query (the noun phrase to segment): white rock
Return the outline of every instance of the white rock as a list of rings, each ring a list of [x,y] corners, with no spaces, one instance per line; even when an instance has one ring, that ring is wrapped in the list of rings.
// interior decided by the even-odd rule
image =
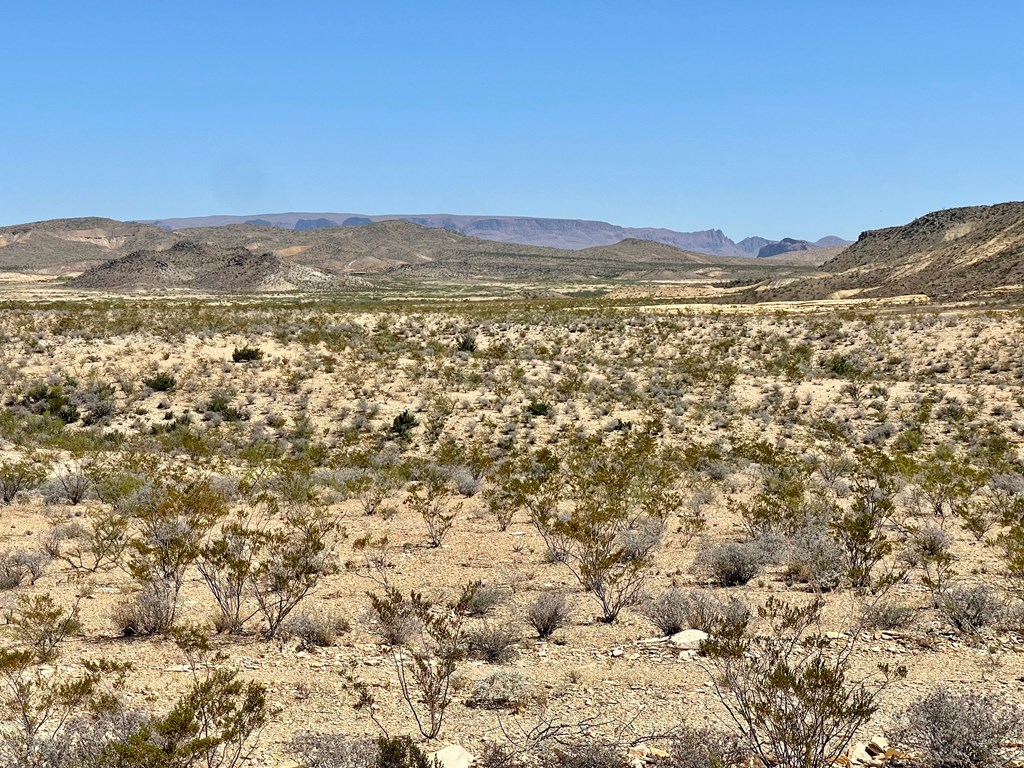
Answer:
[[[701,642],[707,639],[709,635],[701,630],[691,629],[687,629],[675,634],[670,638],[670,642],[673,646],[682,650],[698,650]]]
[[[432,764],[435,760],[444,768],[469,768],[475,758],[469,752],[459,745],[451,745],[428,755],[428,759]]]

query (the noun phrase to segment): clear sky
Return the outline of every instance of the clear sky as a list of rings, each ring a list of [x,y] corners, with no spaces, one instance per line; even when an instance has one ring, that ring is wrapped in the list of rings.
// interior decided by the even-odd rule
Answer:
[[[625,225],[693,230],[719,227],[731,236],[855,236],[863,229],[899,224],[936,208],[1024,199],[1024,2],[916,0],[786,2],[503,1],[449,2],[155,2],[10,1],[0,15],[0,224],[85,215],[136,218],[294,211],[508,214],[599,219]]]

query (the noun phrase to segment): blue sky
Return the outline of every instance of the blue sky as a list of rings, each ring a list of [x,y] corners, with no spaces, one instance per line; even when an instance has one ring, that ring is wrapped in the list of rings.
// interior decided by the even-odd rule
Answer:
[[[1024,3],[916,1],[716,2],[309,2],[39,2],[4,4],[0,70],[0,224],[69,216],[100,215],[123,219],[290,211],[511,214],[600,219],[626,225],[692,230],[719,227],[732,236],[855,236],[863,229],[898,224],[934,209],[1024,198]]]

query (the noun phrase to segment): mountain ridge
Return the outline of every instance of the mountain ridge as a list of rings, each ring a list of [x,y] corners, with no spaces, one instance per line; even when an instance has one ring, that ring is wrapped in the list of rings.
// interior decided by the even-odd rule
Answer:
[[[299,230],[322,228],[364,226],[370,223],[391,220],[407,221],[428,228],[444,229],[465,235],[500,242],[577,250],[613,244],[626,239],[646,240],[673,245],[684,250],[723,256],[757,257],[760,248],[779,241],[754,236],[736,242],[719,229],[684,232],[658,227],[625,227],[596,220],[535,217],[446,214],[395,214],[373,215],[337,212],[288,212],[245,215],[227,215],[139,220],[169,230],[216,227],[245,223]],[[831,247],[852,242],[830,235],[812,243],[815,248]]]
[[[153,225],[94,218],[44,221],[0,229],[0,270],[70,277],[69,288],[112,291],[185,290],[219,292],[251,292],[361,288],[367,286],[444,281],[490,283],[607,281],[612,280],[727,282],[733,280],[759,282],[784,273],[801,273],[814,265],[806,260],[760,259],[699,253],[648,240],[629,238],[613,244],[576,250],[557,249],[474,238],[448,229],[430,228],[401,220],[388,220],[352,227],[284,229],[259,223],[176,230],[161,229]]]

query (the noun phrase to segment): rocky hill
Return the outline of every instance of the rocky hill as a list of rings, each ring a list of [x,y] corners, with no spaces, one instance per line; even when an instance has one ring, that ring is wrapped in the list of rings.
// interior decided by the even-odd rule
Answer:
[[[815,244],[805,240],[799,240],[791,238],[783,238],[780,242],[768,243],[759,248],[757,255],[760,258],[765,258],[793,252],[816,250],[820,248]]]
[[[151,225],[123,222],[102,218],[76,218],[37,222],[0,228],[0,270],[47,274],[63,274],[82,271],[91,267],[142,249],[158,249],[168,248],[181,238]]]
[[[438,214],[416,215],[383,215],[371,216],[347,213],[281,213],[249,216],[217,216],[152,220],[148,222],[166,229],[213,227],[247,223],[301,231],[338,227],[357,227],[388,220],[400,220],[430,228],[442,229],[477,238],[499,242],[576,250],[614,244],[628,238],[663,243],[688,251],[727,256],[756,256],[761,247],[777,242],[760,237],[749,237],[736,243],[717,228],[689,233],[663,228],[640,228],[624,227],[600,221],[503,216],[475,216]],[[833,235],[813,243],[810,247],[827,247],[849,243]]]
[[[72,282],[75,287],[123,292],[174,289],[189,289],[214,292],[257,291],[287,291],[299,289],[320,289],[344,286],[344,281],[311,267],[285,261],[271,253],[254,253],[241,246],[218,247],[190,240],[182,240],[165,250],[141,250],[90,269]]]
[[[1009,202],[1004,204],[949,209],[930,213],[902,226],[864,232],[856,242],[825,263],[816,275],[784,285],[767,284],[745,293],[746,301],[820,299],[834,297],[888,297],[921,293],[941,300],[961,300],[1012,291],[1024,291],[1024,202]]]

